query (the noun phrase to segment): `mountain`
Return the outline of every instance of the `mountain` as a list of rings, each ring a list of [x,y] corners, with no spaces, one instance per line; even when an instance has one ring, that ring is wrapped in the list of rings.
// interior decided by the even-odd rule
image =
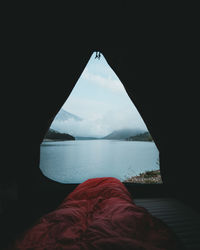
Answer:
[[[51,129],[49,129],[46,134],[44,138],[44,139],[57,140],[75,140],[75,138],[74,137],[70,135],[65,133],[61,133],[55,130]]]
[[[68,112],[61,108],[60,110],[55,117],[55,120],[60,121],[65,121],[71,119],[73,119],[77,121],[81,121],[83,119],[81,118],[80,117],[73,114],[69,112]]]
[[[114,131],[110,134],[102,138],[103,139],[118,140],[125,140],[130,137],[143,133],[144,131],[140,129],[122,129],[120,130]]]
[[[144,132],[146,133],[137,134],[139,135],[132,136],[126,139],[126,140],[131,141],[153,141],[152,137],[149,132]]]

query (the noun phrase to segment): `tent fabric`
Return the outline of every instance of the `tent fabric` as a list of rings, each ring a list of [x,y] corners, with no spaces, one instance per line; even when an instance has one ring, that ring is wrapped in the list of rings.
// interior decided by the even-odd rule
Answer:
[[[178,243],[174,235],[166,225],[158,219],[152,216],[145,208],[135,205],[130,194],[122,182],[115,178],[109,177],[103,178],[95,178],[87,180],[78,186],[73,192],[68,195],[57,209],[41,217],[37,223],[31,228],[25,232],[21,238],[16,241],[12,249],[67,249],[71,250],[108,249],[150,249],[154,250],[163,249],[178,249]]]
[[[200,214],[190,207],[181,201],[175,198],[167,197],[158,197],[156,198],[140,198],[134,199],[135,204],[144,207],[154,216],[160,219],[171,228],[176,235],[182,245],[182,249],[193,250],[200,250]]]

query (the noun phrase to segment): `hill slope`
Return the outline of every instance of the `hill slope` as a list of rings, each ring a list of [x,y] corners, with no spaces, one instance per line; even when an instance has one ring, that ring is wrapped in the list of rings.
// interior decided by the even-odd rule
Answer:
[[[46,134],[44,138],[44,139],[57,140],[75,140],[75,138],[74,137],[70,135],[65,133],[61,133],[52,129],[49,129]]]
[[[153,141],[153,140],[149,132],[144,132],[146,133],[137,134],[139,135],[132,136],[126,139],[126,140],[131,141]]]
[[[143,133],[144,131],[140,129],[123,129],[115,131],[114,131],[110,134],[102,138],[103,139],[118,140],[125,140],[130,137],[133,136]]]

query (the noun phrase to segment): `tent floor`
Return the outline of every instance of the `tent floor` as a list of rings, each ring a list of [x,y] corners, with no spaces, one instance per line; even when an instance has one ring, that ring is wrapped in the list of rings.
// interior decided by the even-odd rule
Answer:
[[[185,248],[189,250],[200,250],[200,214],[199,214],[191,208],[180,201],[173,198],[138,198],[134,199],[134,203],[139,206],[146,208],[152,215],[160,219],[172,229],[175,233]]]

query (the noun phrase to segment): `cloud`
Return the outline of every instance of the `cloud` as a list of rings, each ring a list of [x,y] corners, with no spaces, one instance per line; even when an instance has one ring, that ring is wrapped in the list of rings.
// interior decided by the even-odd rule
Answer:
[[[125,89],[123,85],[119,80],[120,79],[113,79],[109,74],[108,77],[105,77],[101,75],[92,73],[87,70],[87,68],[83,71],[82,76],[82,78],[91,82],[97,84],[102,87],[114,92],[121,93],[124,91],[125,91]]]
[[[123,85],[109,66],[103,57],[103,61],[96,60],[88,63],[81,76],[82,81],[77,84],[66,102],[63,106],[64,109],[79,116],[84,119],[81,121],[77,121],[70,119],[64,122],[61,122],[54,120],[51,127],[54,129],[64,133],[68,133],[74,136],[102,137],[107,135],[115,130],[126,128],[136,128],[147,129],[140,115],[128,96]],[[90,88],[92,84],[94,87]]]
[[[107,135],[115,130],[117,130],[125,128],[138,128],[146,130],[146,127],[143,121],[139,115],[134,115],[134,117],[132,112],[123,112],[123,113],[115,111],[115,112],[111,111],[104,114],[105,115],[95,114],[89,118],[79,121],[75,121],[74,119],[70,119],[65,121],[60,121],[54,120],[51,126],[51,128],[63,133],[67,133],[73,135],[73,136],[94,137],[102,137]]]
[[[69,111],[69,112],[77,115],[84,119],[87,118],[89,118],[95,116],[97,114],[101,115],[108,111],[108,110],[113,109],[112,106],[107,103],[103,100],[89,99],[85,97],[80,97],[73,95],[69,97],[69,99],[63,106],[64,110]]]
[[[63,133],[67,133],[72,135],[74,136],[93,137],[102,137],[107,134],[109,133],[109,131],[108,127],[104,124],[102,124],[101,119],[95,118],[90,118],[92,119],[87,119],[80,121],[76,121],[72,119],[70,119],[68,120],[63,122],[55,121],[52,123],[51,128]]]

